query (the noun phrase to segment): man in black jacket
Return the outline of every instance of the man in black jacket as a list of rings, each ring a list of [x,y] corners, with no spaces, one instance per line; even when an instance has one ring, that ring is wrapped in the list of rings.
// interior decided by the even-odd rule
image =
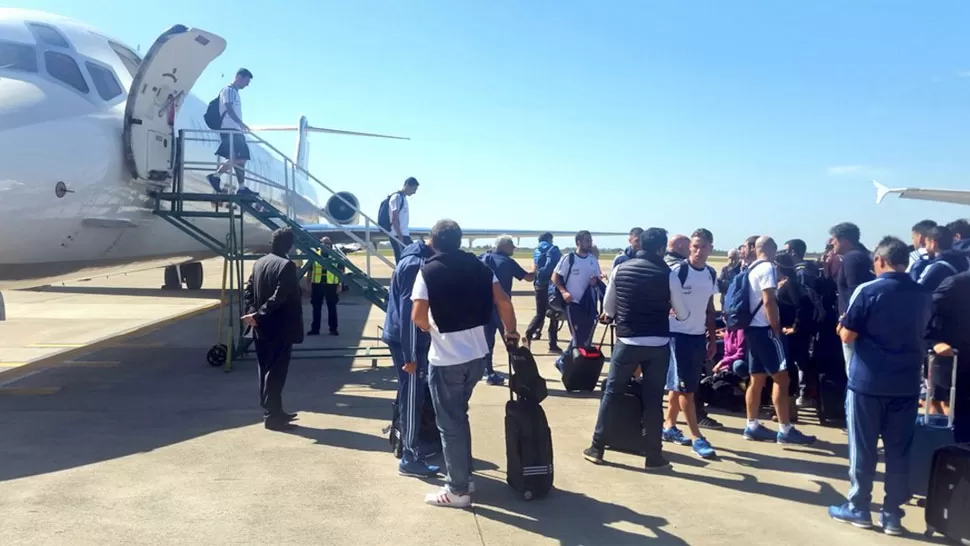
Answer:
[[[678,320],[686,320],[689,314],[678,277],[672,274],[663,257],[667,241],[666,231],[660,228],[650,228],[641,235],[641,249],[634,258],[623,263],[613,270],[604,300],[603,322],[615,320],[617,338],[591,444],[583,453],[584,457],[595,464],[602,464],[606,441],[606,426],[610,419],[612,401],[627,384],[639,366],[643,374],[642,387],[643,425],[647,448],[644,467],[648,472],[669,466],[669,462],[663,457],[661,439],[663,420],[662,398],[670,360],[670,339],[669,318],[672,307]]]
[[[293,344],[302,342],[304,338],[302,306],[297,269],[295,263],[286,257],[293,244],[293,234],[290,228],[280,228],[272,234],[272,252],[256,261],[245,289],[245,303],[246,315],[240,318],[247,327],[246,336],[255,338],[255,346],[258,361],[261,405],[264,410],[264,427],[273,430],[284,430],[292,427],[296,415],[283,412],[282,391],[286,380]]]
[[[945,392],[936,392],[934,398],[941,400],[949,400],[947,389],[952,383],[952,350],[956,349],[964,360],[970,357],[970,271],[947,277],[933,293],[932,317],[928,329],[927,337],[938,356],[932,363],[934,388]],[[959,365],[956,388],[956,400],[955,407],[949,409],[954,412],[954,432],[956,444],[970,442],[970,367],[964,362]]]

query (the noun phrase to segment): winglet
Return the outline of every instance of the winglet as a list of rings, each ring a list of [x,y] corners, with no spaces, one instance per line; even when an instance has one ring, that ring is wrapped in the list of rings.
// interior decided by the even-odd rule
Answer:
[[[880,204],[889,193],[893,193],[895,191],[882,184],[874,180],[872,182],[876,189],[877,193],[876,200],[876,204]]]

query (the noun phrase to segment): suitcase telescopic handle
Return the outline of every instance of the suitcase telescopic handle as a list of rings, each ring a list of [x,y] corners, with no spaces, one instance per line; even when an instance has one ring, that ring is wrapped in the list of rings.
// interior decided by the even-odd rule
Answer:
[[[958,363],[959,351],[955,348],[950,347],[953,357],[949,398],[948,427],[952,428],[954,423],[956,396],[956,386],[958,374]],[[927,361],[927,399],[924,405],[924,423],[929,416],[930,400],[934,394],[935,389],[932,378],[932,366]],[[939,356],[933,348],[928,350],[928,356]]]

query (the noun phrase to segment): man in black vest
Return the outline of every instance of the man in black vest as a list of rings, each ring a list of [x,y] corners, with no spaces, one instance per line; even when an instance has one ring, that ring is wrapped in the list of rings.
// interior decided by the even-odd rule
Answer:
[[[645,470],[650,471],[667,467],[670,463],[662,456],[663,395],[670,359],[669,341],[670,337],[669,318],[672,307],[678,321],[686,320],[689,314],[677,276],[672,274],[663,257],[667,241],[666,231],[660,228],[650,228],[641,235],[641,249],[634,258],[623,263],[613,270],[604,300],[603,321],[615,320],[617,339],[591,445],[582,453],[586,459],[596,464],[603,463],[606,424],[610,421],[611,402],[629,381],[639,366],[643,375],[642,385],[643,425],[646,443]]]
[[[246,315],[240,318],[247,327],[246,337],[254,337],[259,371],[261,404],[264,410],[264,424],[266,429],[281,430],[291,428],[296,415],[283,412],[282,391],[286,380],[293,344],[302,342],[304,338],[301,294],[296,264],[287,258],[287,254],[292,246],[294,237],[290,228],[280,228],[272,234],[272,252],[256,261],[246,286],[244,295]]]
[[[505,329],[505,341],[510,344],[517,343],[516,321],[511,301],[488,266],[472,254],[460,250],[462,232],[458,224],[450,220],[441,220],[431,230],[431,242],[436,254],[429,258],[416,277],[412,291],[412,321],[421,329],[431,334],[431,347],[428,355],[429,367],[429,382],[448,475],[446,485],[439,491],[426,495],[425,502],[432,505],[463,508],[470,506],[474,486],[471,481],[472,469],[471,436],[468,418],[468,403],[474,388],[483,375],[489,350],[485,335],[485,327],[492,319],[493,308],[497,310]]]

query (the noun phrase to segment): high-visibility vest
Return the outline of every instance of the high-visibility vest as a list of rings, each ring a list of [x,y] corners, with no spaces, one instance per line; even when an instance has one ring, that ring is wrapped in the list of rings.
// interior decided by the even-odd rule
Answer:
[[[311,282],[314,284],[320,284],[324,279],[324,273],[326,273],[326,284],[331,285],[339,284],[339,278],[329,271],[325,271],[321,265],[315,262],[313,264],[313,270]]]

